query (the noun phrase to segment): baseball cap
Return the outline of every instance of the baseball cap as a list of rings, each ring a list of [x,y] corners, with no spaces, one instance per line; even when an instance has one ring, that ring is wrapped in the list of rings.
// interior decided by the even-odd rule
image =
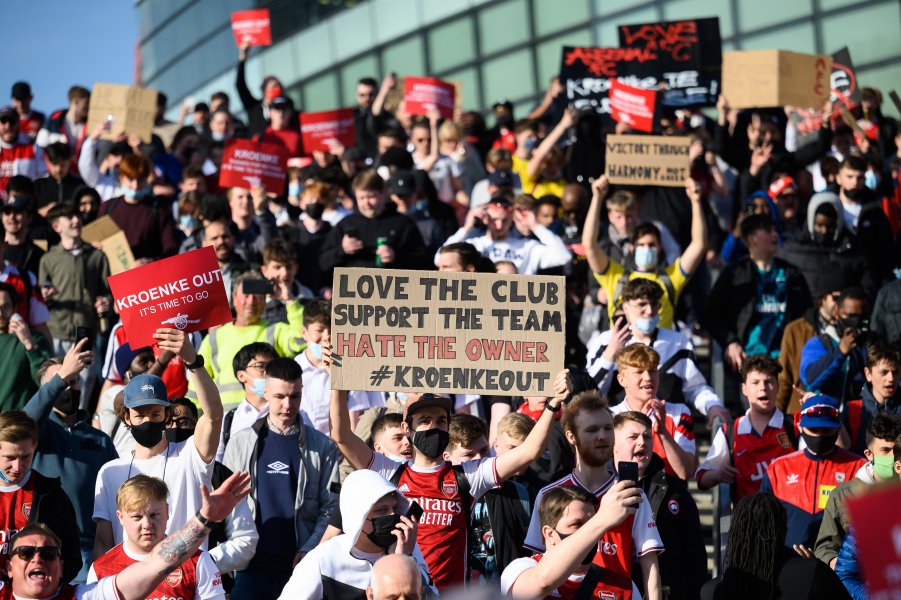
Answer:
[[[149,346],[141,347],[143,348],[132,349],[129,343],[125,342],[116,350],[114,358],[116,369],[122,379],[128,370],[135,357],[144,352],[152,350]]]
[[[503,98],[498,100],[492,105],[492,109],[496,111],[499,108],[505,108],[512,113],[513,107],[512,102],[507,99]]]
[[[513,175],[512,171],[505,169],[498,169],[488,175],[488,181],[490,185],[499,186],[513,186]]]
[[[11,98],[22,101],[30,99],[32,95],[32,92],[29,84],[24,81],[20,81],[13,84],[11,92]]]
[[[777,179],[769,186],[768,193],[771,199],[775,199],[787,189],[791,188],[796,190],[797,186],[793,178],[789,176],[784,176]]]
[[[423,393],[420,397],[406,405],[404,412],[404,419],[411,415],[416,411],[431,406],[438,406],[445,409],[450,414],[453,410],[453,403],[450,398],[431,393]]]
[[[839,415],[840,415],[838,399],[825,395],[817,395],[810,397],[804,401],[801,411],[800,426],[807,428],[839,428],[840,424]]]
[[[410,196],[416,194],[416,187],[413,174],[409,171],[399,171],[388,181],[387,190],[389,194],[400,196]]]
[[[29,199],[22,195],[14,194],[9,197],[7,202],[3,205],[2,209],[4,213],[8,213],[16,211],[21,212],[30,212],[31,206]]]
[[[293,105],[290,99],[284,96],[279,96],[271,101],[270,106],[272,107],[285,108],[289,108],[293,106]]]
[[[161,378],[155,375],[145,373],[133,377],[126,386],[124,393],[124,403],[127,408],[136,408],[149,405],[157,405],[167,407],[171,405],[168,400],[166,387]]]
[[[10,107],[4,107],[0,109],[0,119],[4,118],[4,117],[8,118],[13,117],[16,121],[20,120],[17,112],[14,108]]]

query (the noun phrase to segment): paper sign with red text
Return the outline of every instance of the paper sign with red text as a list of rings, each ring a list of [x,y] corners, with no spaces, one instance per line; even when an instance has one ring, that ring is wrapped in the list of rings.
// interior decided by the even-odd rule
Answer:
[[[300,118],[300,123],[302,142],[305,154],[316,150],[328,152],[333,144],[342,144],[346,149],[356,145],[356,138],[353,109],[349,108],[338,109],[313,113],[301,113]]]
[[[901,514],[897,509],[901,500],[901,487],[894,485],[849,498],[846,505],[851,518],[852,529],[855,534],[856,546],[859,562],[869,594],[867,598],[878,599],[898,598],[901,593]]]
[[[236,45],[240,46],[245,43],[251,46],[268,46],[272,44],[270,24],[270,16],[268,8],[233,12],[231,16],[231,23]]]
[[[223,156],[219,179],[220,188],[238,187],[249,188],[261,185],[269,192],[280,194],[284,193],[288,153],[286,148],[272,144],[265,144],[243,139],[233,139],[226,144]]]
[[[656,90],[636,88],[622,83],[613,78],[610,82],[609,96],[612,118],[618,122],[626,124],[635,130],[652,133],[654,128],[654,120],[657,94]]]
[[[205,247],[155,262],[112,276],[108,279],[115,305],[130,343],[135,348],[152,345],[155,341],[152,335],[159,328],[175,328],[189,333],[206,329],[232,321],[232,317],[221,271],[213,247]]]
[[[406,77],[404,83],[404,96],[406,112],[413,115],[427,115],[430,109],[436,108],[444,119],[453,118],[455,105],[456,89],[454,84],[430,77]]]

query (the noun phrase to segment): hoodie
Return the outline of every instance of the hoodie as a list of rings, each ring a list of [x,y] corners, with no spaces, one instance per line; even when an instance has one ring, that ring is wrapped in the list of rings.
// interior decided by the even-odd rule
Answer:
[[[330,600],[361,600],[366,598],[366,589],[369,585],[373,563],[389,552],[371,553],[364,552],[355,547],[367,517],[374,504],[386,495],[395,494],[399,497],[397,509],[402,515],[408,511],[410,504],[394,485],[374,471],[364,469],[351,473],[344,482],[339,500],[344,533],[328,540],[310,551],[295,568],[280,597],[285,600],[321,599]],[[417,545],[412,555],[420,566],[424,582],[430,582],[427,567]]]

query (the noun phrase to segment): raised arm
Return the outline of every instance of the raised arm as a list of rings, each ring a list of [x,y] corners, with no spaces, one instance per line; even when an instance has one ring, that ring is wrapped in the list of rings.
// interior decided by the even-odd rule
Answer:
[[[547,447],[548,438],[553,425],[554,417],[560,407],[570,394],[572,387],[568,369],[564,369],[557,374],[554,381],[554,397],[546,399],[551,410],[545,410],[532,430],[521,445],[496,458],[495,469],[499,482],[503,482],[522,470],[531,463],[539,459]]]
[[[397,79],[393,73],[391,73],[383,79],[379,90],[374,100],[371,108],[371,112],[373,116],[377,117],[381,115],[385,106],[385,102],[390,91],[396,87]]]
[[[188,369],[190,380],[197,395],[197,399],[202,413],[198,421],[193,438],[195,446],[201,458],[208,464],[214,460],[219,442],[223,416],[223,408],[218,389],[205,368],[200,367],[195,369]],[[190,337],[180,330],[161,328],[154,333],[154,338],[158,340],[158,345],[161,349],[176,353],[180,356],[186,365],[194,363],[199,356],[190,341]]]
[[[564,134],[573,125],[573,110],[567,109],[560,121],[535,150],[528,164],[527,169],[528,176],[533,179],[537,177],[540,171],[541,164],[544,159],[550,152]]]
[[[373,451],[362,439],[355,434],[351,426],[351,420],[347,402],[348,394],[346,390],[332,390],[329,412],[331,427],[331,437],[350,464],[357,469],[365,469],[372,463]],[[333,355],[329,336],[322,341],[323,361],[328,369],[331,378],[332,363],[340,365],[340,357]]]
[[[595,273],[604,273],[609,266],[609,258],[601,247],[598,241],[600,230],[601,205],[609,189],[609,183],[606,175],[602,175],[592,183],[592,198],[583,229],[582,243],[590,269]]]
[[[681,256],[680,265],[682,272],[689,276],[695,272],[706,256],[707,244],[707,235],[706,222],[701,201],[700,185],[689,177],[685,183],[686,193],[691,202],[692,217],[691,226],[691,242]]]

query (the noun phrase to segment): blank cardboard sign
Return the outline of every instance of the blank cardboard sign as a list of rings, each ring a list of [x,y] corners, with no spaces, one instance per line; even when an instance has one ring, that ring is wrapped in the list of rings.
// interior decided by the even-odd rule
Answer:
[[[110,120],[111,129],[103,134],[102,139],[114,139],[122,133],[137,134],[146,144],[151,141],[157,98],[157,90],[120,84],[96,83],[91,93],[88,121],[88,132],[92,131],[98,126]]]
[[[723,92],[730,106],[736,108],[794,106],[819,109],[831,94],[830,79],[832,68],[832,59],[828,56],[804,54],[780,50],[756,50],[750,51],[727,52],[723,54],[723,74],[722,78]]]

